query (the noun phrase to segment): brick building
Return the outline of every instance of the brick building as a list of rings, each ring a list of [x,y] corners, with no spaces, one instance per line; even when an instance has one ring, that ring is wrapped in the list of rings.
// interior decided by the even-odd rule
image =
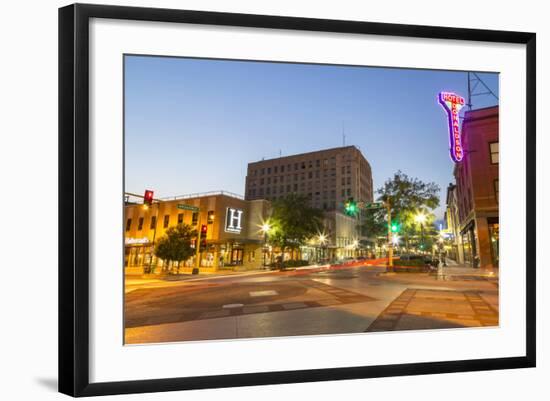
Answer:
[[[359,254],[361,213],[355,218],[343,214],[344,204],[347,199],[354,198],[355,202],[373,202],[373,186],[371,166],[356,146],[345,146],[248,163],[245,191],[245,199],[250,200],[259,199],[276,200],[292,193],[305,194],[310,200],[310,205],[324,211],[326,216],[324,222],[327,238],[325,257],[339,259]]]
[[[328,211],[337,210],[342,210],[344,201],[352,196],[356,201],[373,202],[373,186],[371,168],[359,149],[354,146],[347,146],[252,162],[248,164],[245,191],[245,200],[266,199],[271,200],[279,198],[291,193],[297,193],[307,195],[311,201],[311,206]]]
[[[455,164],[454,173],[456,184],[456,200],[458,215],[458,232],[463,252],[464,262],[474,267],[490,268],[499,266],[499,207],[498,203],[499,195],[499,107],[495,106],[466,112],[462,126],[462,142],[464,150],[464,157],[462,161]]]
[[[207,227],[206,248],[201,248],[200,259],[200,272],[212,272],[222,269],[255,269],[262,266],[263,258],[263,236],[259,229],[263,220],[268,218],[270,203],[264,200],[248,201],[237,195],[222,191],[213,193],[200,194],[157,200],[150,207],[144,207],[141,201],[134,203],[127,202],[125,206],[125,270],[127,274],[142,274],[145,266],[162,267],[165,262],[152,255],[154,245],[164,234],[167,229],[183,223],[190,225],[199,230],[204,223]],[[195,255],[181,265],[180,272],[191,272],[196,262]],[[178,205],[197,207],[199,211],[179,209]]]

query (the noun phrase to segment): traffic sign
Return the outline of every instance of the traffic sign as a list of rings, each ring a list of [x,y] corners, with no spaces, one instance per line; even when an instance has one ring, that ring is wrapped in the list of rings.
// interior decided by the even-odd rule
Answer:
[[[194,206],[185,204],[178,204],[177,207],[178,209],[187,210],[195,212],[199,212],[199,207]]]
[[[365,209],[372,209],[383,208],[384,206],[383,202],[372,202],[370,203],[365,203]]]

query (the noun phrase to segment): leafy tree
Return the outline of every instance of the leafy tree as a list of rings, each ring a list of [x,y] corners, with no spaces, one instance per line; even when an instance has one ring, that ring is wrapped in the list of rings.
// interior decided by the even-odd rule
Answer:
[[[168,262],[164,267],[164,271],[167,269],[167,265],[174,261],[178,261],[177,268],[179,273],[179,263],[188,259],[194,254],[195,250],[191,246],[191,242],[197,236],[197,232],[192,226],[185,224],[180,224],[165,231],[165,234],[157,243],[154,251],[156,256]]]
[[[439,199],[438,194],[440,190],[439,186],[432,182],[426,183],[416,178],[412,178],[398,170],[393,178],[386,181],[383,187],[376,191],[380,195],[379,200],[390,203],[392,211],[392,217],[403,218],[409,217],[420,210],[429,209],[434,209],[439,206]]]
[[[385,218],[386,209],[372,209],[367,211],[363,218],[362,225],[360,228],[363,235],[366,236],[372,240],[375,240],[377,237],[382,236],[387,234],[387,222]]]
[[[430,211],[439,206],[439,195],[440,189],[438,185],[432,182],[427,183],[398,171],[392,178],[387,180],[382,187],[377,190],[379,196],[377,200],[390,204],[392,221],[398,221],[401,227],[400,235],[405,241],[406,248],[409,248],[410,237],[418,235],[423,227],[426,241],[429,236],[430,228],[433,224],[433,215]],[[367,212],[362,229],[365,234],[372,237],[387,234],[387,214],[386,209],[376,209]],[[422,225],[415,218],[422,213],[426,218]]]
[[[272,230],[269,236],[270,242],[279,247],[284,255],[287,249],[294,250],[305,244],[307,240],[321,231],[323,224],[323,213],[320,209],[314,208],[309,205],[309,198],[304,195],[293,193],[272,202],[272,213],[270,221],[272,225]],[[281,269],[284,265],[284,256],[281,260]]]

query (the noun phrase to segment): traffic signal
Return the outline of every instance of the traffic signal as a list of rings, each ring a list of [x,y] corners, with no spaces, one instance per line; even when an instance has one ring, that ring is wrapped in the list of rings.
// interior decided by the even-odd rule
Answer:
[[[207,244],[207,226],[206,224],[202,224],[201,226],[200,237],[200,246],[201,248],[205,248]]]
[[[151,190],[145,190],[143,203],[148,206],[152,205],[153,201],[153,195],[155,193]]]
[[[400,224],[397,222],[392,222],[390,228],[392,233],[398,233],[400,230]]]
[[[357,202],[351,197],[352,198],[348,198],[344,205],[345,213],[351,216],[355,216],[357,214],[358,210]]]

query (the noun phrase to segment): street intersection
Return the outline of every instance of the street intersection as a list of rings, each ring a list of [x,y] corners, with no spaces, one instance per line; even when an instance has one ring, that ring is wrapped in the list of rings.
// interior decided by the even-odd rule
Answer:
[[[443,267],[443,274],[427,273],[400,273],[386,274],[386,267],[367,262],[344,265],[311,267],[288,271],[263,271],[189,278],[175,281],[127,279],[125,295],[125,344],[153,343],[182,341],[228,339],[409,330],[498,326],[498,274],[477,269],[454,267]]]

